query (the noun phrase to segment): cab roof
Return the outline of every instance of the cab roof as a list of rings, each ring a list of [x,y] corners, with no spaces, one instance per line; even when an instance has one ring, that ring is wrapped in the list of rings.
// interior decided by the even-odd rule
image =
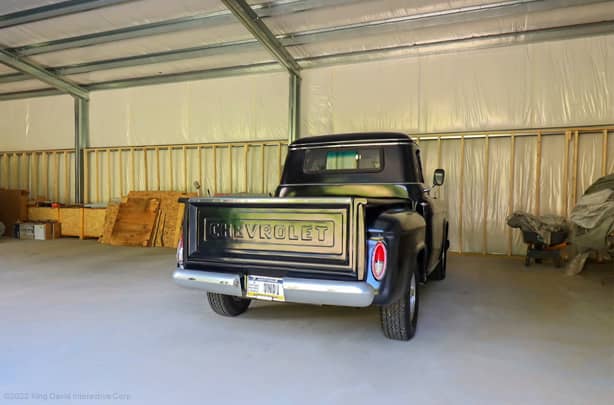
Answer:
[[[293,142],[290,146],[295,146],[299,147],[321,145],[363,143],[393,143],[404,142],[413,143],[413,141],[407,134],[396,132],[365,132],[361,133],[351,133],[317,136],[302,138]]]

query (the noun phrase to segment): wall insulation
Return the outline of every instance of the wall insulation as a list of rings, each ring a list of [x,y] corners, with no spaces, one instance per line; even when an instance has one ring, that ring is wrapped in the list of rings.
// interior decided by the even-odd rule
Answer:
[[[69,96],[53,96],[0,102],[0,151],[27,150],[69,148],[74,147],[74,128],[73,99]]]
[[[504,47],[403,59],[398,59],[307,70],[303,71],[302,106],[302,135],[312,135],[371,130],[396,130],[417,133],[573,126],[580,125],[610,124],[614,122],[614,35]]]
[[[93,92],[90,103],[90,146],[123,146],[264,140],[286,139],[288,128],[288,78],[286,73],[268,73],[152,86]]]

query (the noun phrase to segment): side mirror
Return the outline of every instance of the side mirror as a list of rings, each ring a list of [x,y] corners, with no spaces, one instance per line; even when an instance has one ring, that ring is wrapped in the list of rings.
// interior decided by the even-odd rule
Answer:
[[[444,184],[445,176],[445,170],[440,168],[434,171],[433,184],[433,186],[440,186]]]

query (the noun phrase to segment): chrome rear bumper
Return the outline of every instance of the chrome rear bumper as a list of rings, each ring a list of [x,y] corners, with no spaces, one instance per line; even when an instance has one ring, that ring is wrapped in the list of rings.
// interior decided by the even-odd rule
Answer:
[[[283,286],[286,302],[357,307],[366,307],[372,304],[375,294],[373,288],[365,282],[320,280],[284,277]],[[172,276],[177,284],[184,287],[200,289],[208,292],[217,293],[241,297],[245,296],[242,289],[239,275],[204,271],[187,270],[177,268]]]

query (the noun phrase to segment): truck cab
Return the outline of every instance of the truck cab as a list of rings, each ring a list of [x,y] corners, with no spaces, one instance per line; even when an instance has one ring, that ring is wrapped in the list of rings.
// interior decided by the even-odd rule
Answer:
[[[247,310],[251,299],[360,307],[374,305],[380,308],[384,334],[392,339],[408,340],[415,334],[418,316],[420,283],[446,278],[448,222],[444,202],[431,196],[431,187],[425,184],[419,148],[407,135],[398,133],[363,133],[310,137],[290,144],[280,183],[273,198],[194,198],[187,200],[183,231],[174,278],[181,286],[205,290],[213,311],[226,316],[235,316]],[[445,173],[437,169],[432,187],[442,185]]]

